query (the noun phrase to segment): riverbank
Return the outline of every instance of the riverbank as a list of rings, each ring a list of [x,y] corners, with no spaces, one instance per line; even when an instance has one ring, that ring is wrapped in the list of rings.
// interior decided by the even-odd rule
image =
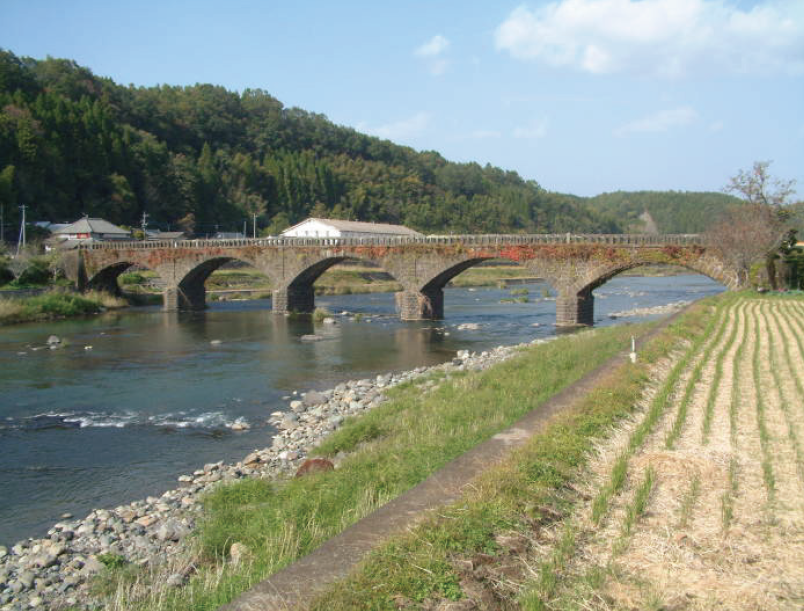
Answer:
[[[57,599],[68,604],[80,604],[88,598],[88,579],[99,574],[102,582],[114,581],[114,589],[131,587],[125,578],[133,571],[143,578],[139,564],[150,565],[155,558],[167,559],[159,579],[175,587],[189,579],[193,591],[204,581],[200,573],[217,570],[213,557],[231,553],[232,538],[226,534],[222,549],[211,525],[217,518],[201,511],[201,497],[221,483],[246,479],[244,494],[252,487],[293,472],[312,447],[320,444],[324,436],[339,427],[344,419],[370,410],[378,423],[367,428],[363,418],[351,423],[340,437],[332,438],[318,450],[332,457],[340,473],[351,481],[361,473],[370,479],[375,471],[356,461],[355,451],[391,435],[384,420],[407,401],[427,395],[429,401],[453,405],[462,385],[492,365],[507,361],[518,352],[517,347],[503,347],[478,354],[461,353],[454,361],[432,368],[421,368],[405,373],[346,383],[323,393],[310,393],[291,402],[287,413],[274,414],[280,429],[271,446],[254,452],[233,465],[209,464],[180,479],[183,486],[162,495],[109,510],[93,511],[84,521],[67,518],[50,530],[48,539],[25,542],[4,551],[1,568],[6,586],[0,598],[12,610],[33,602],[52,606]],[[567,383],[623,343],[628,331],[614,330],[549,342],[555,358],[545,360],[562,364],[553,374]],[[513,412],[489,414],[484,408],[463,425],[475,432],[465,438],[465,432],[454,437],[449,448],[434,448],[436,455],[421,464],[406,466],[406,474],[394,487],[400,491],[438,467],[442,461],[476,443],[478,434],[489,435],[512,419],[534,399],[512,403]],[[348,488],[358,497],[349,502],[334,504],[334,522],[305,545],[344,527],[342,509],[353,521],[383,501],[390,492],[385,482],[371,502],[351,483]],[[200,547],[185,546],[180,542],[196,528],[203,514]],[[178,565],[188,561],[202,568],[198,576],[192,576]],[[576,365],[557,357],[571,346]],[[304,545],[281,558],[283,564],[304,551]],[[241,494],[226,486],[218,493],[226,497]],[[315,483],[287,484],[279,486],[285,491]],[[207,512],[214,503],[215,494],[206,501]],[[382,402],[387,393],[394,396],[390,403]],[[548,393],[556,387],[548,383],[543,391]],[[139,598],[137,591],[128,594]]]
[[[80,294],[65,290],[53,289],[36,295],[14,298],[6,298],[0,294],[0,326],[20,323],[80,317],[99,313],[112,309],[118,309],[130,306],[127,300],[98,291],[91,291]]]

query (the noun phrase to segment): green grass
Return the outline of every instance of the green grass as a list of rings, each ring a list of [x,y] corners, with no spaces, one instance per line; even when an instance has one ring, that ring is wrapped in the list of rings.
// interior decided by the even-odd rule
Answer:
[[[729,461],[728,478],[728,483],[726,491],[721,496],[721,515],[722,529],[725,533],[728,530],[733,519],[734,499],[738,491],[738,465],[736,457],[732,456]]]
[[[389,401],[358,418],[348,421],[319,448],[317,454],[330,456],[338,452],[351,452],[335,471],[280,483],[255,480],[222,487],[207,497],[198,534],[198,546],[203,568],[184,589],[166,592],[162,609],[215,609],[264,577],[305,554],[383,504],[412,487],[451,460],[495,434],[616,353],[626,349],[631,335],[645,328],[615,327],[568,337],[531,348],[488,371],[453,375],[426,395],[413,381],[388,391]],[[604,425],[595,416],[577,426],[568,424],[551,441],[549,452],[559,454],[566,463],[543,472],[538,462],[513,478],[535,478],[567,477],[587,447],[577,432]],[[444,595],[455,589],[454,580],[444,578],[450,566],[443,560],[423,558],[410,583],[422,593],[432,587]],[[491,507],[473,518],[472,525],[461,534],[481,549],[494,549],[488,538],[496,513]],[[254,561],[239,567],[217,568],[235,541],[247,544]],[[538,507],[532,508],[533,516],[541,515]],[[420,577],[430,585],[420,585]]]
[[[681,529],[686,528],[695,505],[700,496],[701,490],[701,482],[699,474],[695,474],[690,482],[690,486],[683,498],[679,511],[679,516],[676,528]]]
[[[68,318],[98,313],[105,308],[125,306],[126,302],[112,296],[97,292],[81,295],[76,293],[52,291],[36,296],[27,298],[10,300],[0,298],[0,325],[60,318]]]
[[[312,317],[315,322],[322,322],[323,320],[332,316],[332,314],[327,308],[321,307],[316,307],[313,313]]]
[[[514,266],[502,265],[500,266],[479,266],[468,269],[452,279],[449,284],[455,287],[497,287],[504,288],[504,280],[509,279],[529,278],[534,276],[532,271],[520,266]]]
[[[645,512],[650,495],[654,488],[655,480],[655,472],[653,468],[649,466],[646,470],[643,480],[636,488],[632,501],[627,507],[621,526],[618,538],[613,547],[612,554],[618,555],[624,552],[627,548],[633,528],[637,521]]]

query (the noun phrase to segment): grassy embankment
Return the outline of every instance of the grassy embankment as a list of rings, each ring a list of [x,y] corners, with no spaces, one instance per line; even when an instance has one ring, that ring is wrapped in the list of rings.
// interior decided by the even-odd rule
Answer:
[[[6,297],[0,292],[0,325],[82,316],[97,313],[107,309],[126,307],[129,303],[125,300],[96,290],[79,295],[70,291],[71,282],[63,277],[56,278],[51,268],[54,262],[54,256],[40,256],[29,259],[27,268],[15,279],[9,268],[9,260],[0,256],[0,288],[9,293]],[[13,296],[16,291],[27,291],[32,289],[45,292],[32,296]]]
[[[389,500],[417,484],[446,463],[501,430],[627,346],[632,333],[644,331],[645,326],[603,329],[568,337],[531,348],[486,372],[433,376],[438,386],[428,392],[425,379],[389,390],[389,401],[359,418],[348,421],[315,451],[322,456],[346,455],[336,471],[286,482],[248,481],[223,487],[207,498],[194,556],[184,561],[200,569],[181,590],[154,586],[165,578],[130,569],[112,572],[106,577],[104,589],[114,593],[108,609],[215,609],[258,581],[305,554]],[[227,560],[232,544],[238,542],[248,547],[248,560],[235,564]]]
[[[11,299],[0,297],[0,325],[68,318],[99,313],[105,310],[125,307],[129,305],[126,300],[102,292],[92,291],[82,294],[53,290],[31,297]]]

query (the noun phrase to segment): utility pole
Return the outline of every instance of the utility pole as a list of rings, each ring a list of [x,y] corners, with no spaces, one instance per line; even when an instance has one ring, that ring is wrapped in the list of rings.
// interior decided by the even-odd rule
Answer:
[[[21,248],[21,245],[23,249],[26,245],[26,213],[27,205],[21,205],[20,207],[22,214],[20,232],[17,245],[16,255],[19,256]]]
[[[254,213],[253,214],[253,239],[256,239],[256,220],[257,216],[256,212]]]

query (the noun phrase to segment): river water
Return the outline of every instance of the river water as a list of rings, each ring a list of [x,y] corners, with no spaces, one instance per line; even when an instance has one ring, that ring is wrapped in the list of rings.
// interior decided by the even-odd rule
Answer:
[[[292,391],[329,388],[342,381],[445,362],[461,349],[478,350],[554,335],[555,303],[543,283],[522,286],[530,290],[530,303],[499,303],[511,293],[501,289],[446,289],[444,321],[404,323],[395,318],[393,294],[372,294],[317,298],[317,304],[335,312],[362,313],[360,322],[339,315],[335,326],[271,315],[269,300],[215,303],[203,313],[167,314],[154,307],[112,312],[89,319],[14,326],[0,330],[0,544],[7,545],[30,536],[39,536],[66,511],[81,518],[93,508],[111,507],[175,487],[177,476],[218,460],[236,461],[255,448],[269,446],[274,429],[265,422],[271,412],[286,408]],[[723,287],[700,275],[661,277],[618,277],[595,291],[596,324],[605,325],[638,319],[608,317],[613,312],[699,298],[722,291]],[[65,346],[51,351],[45,344],[50,335],[60,336]],[[301,342],[300,336],[313,333],[325,336],[321,342]],[[250,430],[232,431],[234,422],[248,422]],[[461,323],[478,323],[478,330],[457,330]]]

